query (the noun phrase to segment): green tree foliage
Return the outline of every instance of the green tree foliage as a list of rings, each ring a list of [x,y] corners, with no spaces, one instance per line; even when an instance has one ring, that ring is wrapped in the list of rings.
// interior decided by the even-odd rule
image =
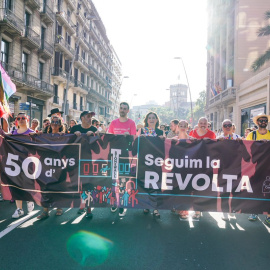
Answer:
[[[253,63],[251,67],[252,68],[254,72],[258,71],[265,63],[266,62],[270,60],[270,47],[266,52],[257,58]],[[258,36],[269,36],[270,34],[270,24],[269,24],[264,27],[261,27],[258,31]],[[270,10],[265,13],[265,20],[269,20],[270,18]]]
[[[196,104],[194,108],[193,109],[193,125],[195,126],[198,122],[199,118],[205,116],[205,112],[206,98],[206,93],[205,91],[201,91],[199,94],[199,98],[196,100]],[[187,119],[188,118],[189,121],[191,118],[191,113],[189,112]]]
[[[151,111],[156,112],[157,114],[160,119],[160,123],[163,124],[169,124],[171,120],[175,119],[176,118],[177,118],[175,114],[170,108],[164,107],[156,107],[151,108]]]

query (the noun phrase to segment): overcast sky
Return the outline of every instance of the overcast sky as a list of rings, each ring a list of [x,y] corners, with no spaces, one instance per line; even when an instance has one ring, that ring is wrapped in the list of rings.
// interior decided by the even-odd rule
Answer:
[[[206,0],[97,0],[93,0],[99,14],[105,26],[109,40],[115,49],[122,64],[123,75],[129,77],[129,79],[124,79],[122,87],[122,95],[121,100],[132,103],[131,106],[145,104],[151,100],[155,100],[158,104],[162,105],[169,100],[169,91],[166,91],[170,85],[179,83],[178,77],[180,73],[180,82],[186,84],[186,79],[182,64],[180,60],[172,59],[179,56],[183,58],[190,86],[193,101],[197,100],[199,91],[205,90],[206,80],[206,55],[207,25]]]

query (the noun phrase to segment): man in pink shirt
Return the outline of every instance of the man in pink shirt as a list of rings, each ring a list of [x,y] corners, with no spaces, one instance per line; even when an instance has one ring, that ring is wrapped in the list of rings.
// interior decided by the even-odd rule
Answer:
[[[136,135],[136,125],[134,121],[128,118],[129,106],[129,104],[125,102],[121,102],[123,103],[120,103],[120,107],[119,111],[120,117],[116,119],[111,122],[108,130],[107,133],[118,135]],[[125,212],[124,208],[119,208],[119,216],[125,216],[126,210]],[[118,209],[116,207],[112,207],[110,211],[114,212]]]
[[[120,103],[120,107],[119,112],[120,116],[119,118],[112,121],[110,125],[107,133],[115,134],[118,135],[122,134],[127,135],[136,135],[136,125],[134,121],[128,118],[127,113],[128,115],[129,109],[129,104],[125,102],[121,102],[123,103]]]

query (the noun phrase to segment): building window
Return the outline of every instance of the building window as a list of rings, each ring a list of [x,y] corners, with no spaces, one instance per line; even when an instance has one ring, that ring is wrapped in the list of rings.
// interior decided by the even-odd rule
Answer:
[[[83,97],[80,97],[80,111],[83,111]]]
[[[38,77],[41,81],[43,78],[43,70],[44,64],[40,62],[39,61],[38,72]]]
[[[1,61],[4,63],[8,64],[8,57],[9,47],[9,43],[3,39],[2,38],[1,45]]]
[[[58,89],[58,85],[54,84],[54,92],[53,103],[59,104]]]
[[[12,10],[12,0],[4,0],[4,8],[11,10]]]
[[[26,73],[27,73],[27,68],[28,60],[28,56],[24,51],[22,54],[22,71]]]
[[[24,22],[26,27],[30,26],[30,15],[31,17],[30,13],[26,12],[25,11]]]
[[[66,99],[67,91],[68,90],[64,89],[63,94],[63,99],[65,100]]]
[[[84,85],[85,81],[85,77],[83,73],[81,73],[81,81]]]
[[[73,97],[73,107],[76,111],[77,109],[76,96],[77,96],[74,92]]]

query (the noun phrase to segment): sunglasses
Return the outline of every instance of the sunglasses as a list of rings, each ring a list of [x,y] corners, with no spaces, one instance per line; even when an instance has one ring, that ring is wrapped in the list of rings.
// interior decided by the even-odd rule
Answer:
[[[26,117],[18,117],[16,118],[19,122],[22,118],[22,120],[26,120]]]
[[[179,125],[179,128],[187,128],[187,126],[183,126]]]
[[[35,121],[31,121],[33,122],[32,123],[37,124],[39,123]]]
[[[56,125],[60,124],[60,121],[51,121],[51,124],[56,124]]]
[[[224,124],[223,126],[224,128],[231,127],[232,127],[232,124]]]
[[[257,121],[261,123],[266,122],[264,123],[268,123],[268,120],[266,119],[258,119]]]

